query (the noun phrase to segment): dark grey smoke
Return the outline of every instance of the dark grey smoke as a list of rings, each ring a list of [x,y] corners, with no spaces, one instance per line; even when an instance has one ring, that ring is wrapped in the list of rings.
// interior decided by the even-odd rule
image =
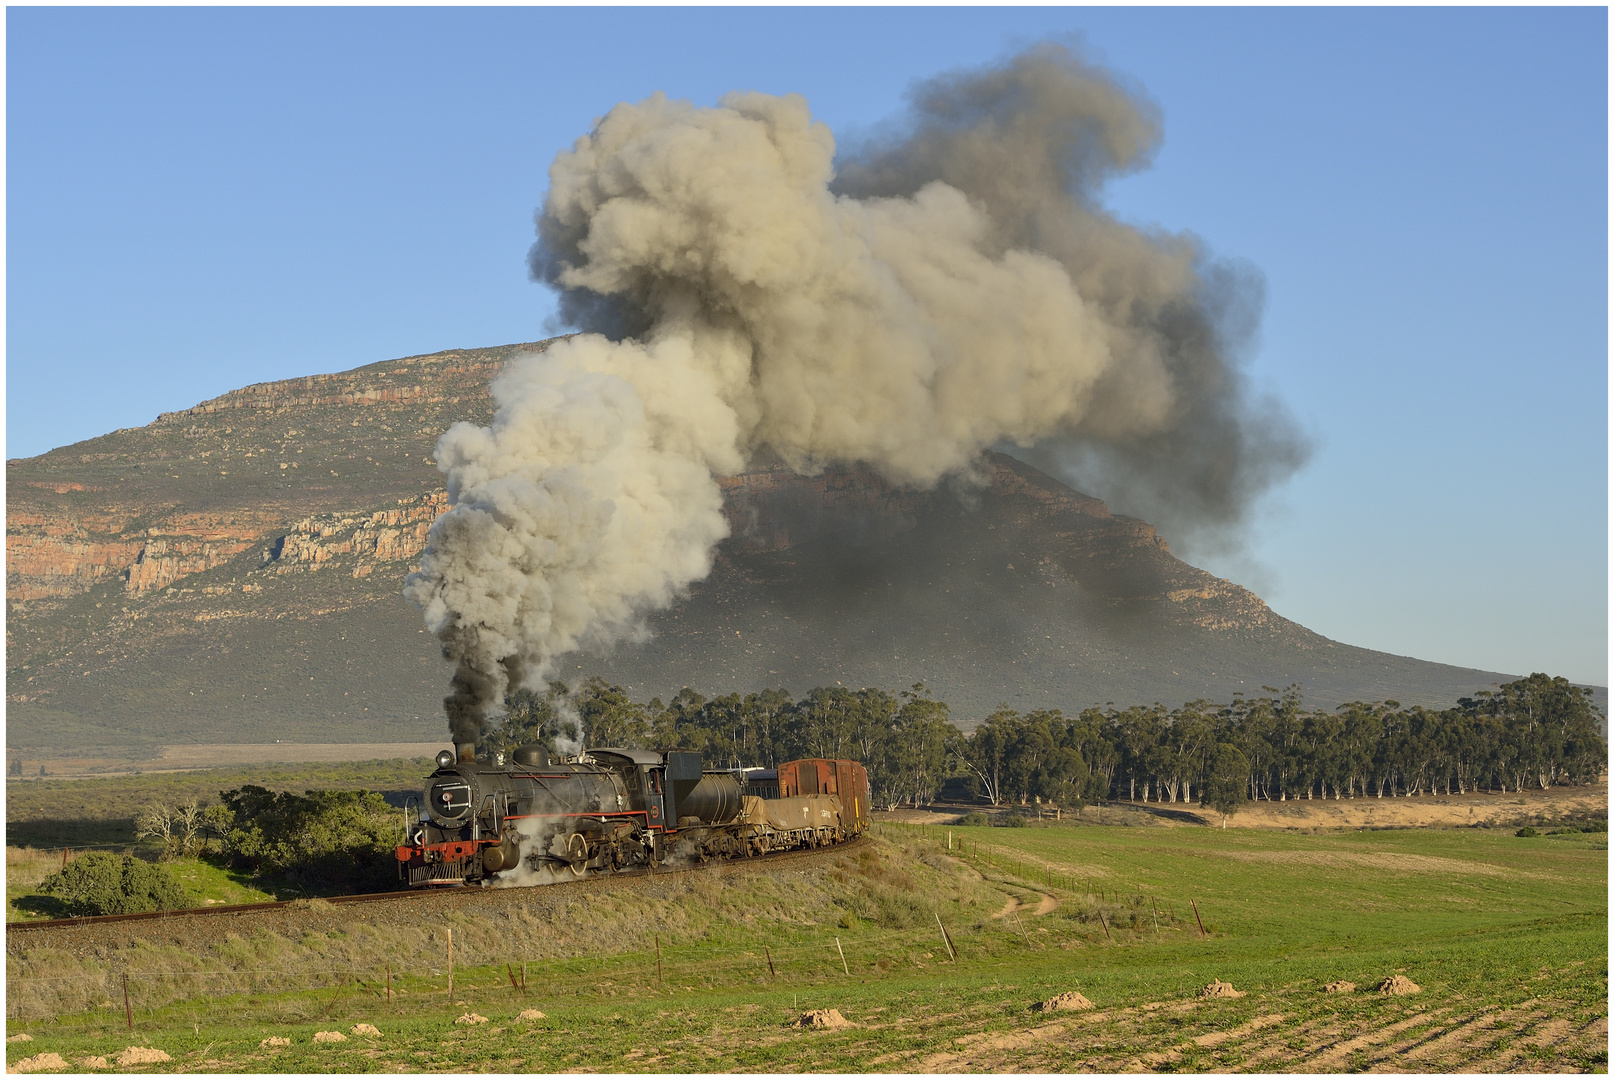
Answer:
[[[1167,535],[1215,535],[1241,523],[1255,500],[1306,463],[1311,446],[1281,403],[1253,395],[1238,362],[1256,337],[1265,290],[1259,271],[1245,263],[1210,260],[1193,235],[1143,231],[1119,222],[1103,210],[1100,197],[1106,182],[1147,166],[1161,140],[1158,107],[1063,44],[1036,44],[1000,66],[945,74],[921,83],[911,92],[909,113],[889,134],[842,152],[834,191],[857,198],[910,196],[935,180],[959,189],[991,216],[1001,247],[1030,249],[1051,256],[1067,267],[1083,299],[1102,308],[1108,322],[1131,329],[1134,347],[1157,352],[1177,389],[1170,421],[1153,431],[1101,431],[1054,437],[1010,452],[1160,527]],[[1101,414],[1132,394],[1129,377],[1138,367],[1121,362],[1098,383],[1094,411]]]

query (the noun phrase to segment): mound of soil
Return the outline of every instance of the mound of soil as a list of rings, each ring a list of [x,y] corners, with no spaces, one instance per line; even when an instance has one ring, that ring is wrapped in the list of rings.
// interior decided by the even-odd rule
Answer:
[[[516,1017],[521,1020],[537,1020],[546,1018],[546,1014],[539,1010],[535,1009],[525,1009]]]
[[[1094,1007],[1093,1003],[1079,992],[1071,991],[1031,1005],[1032,1011],[1051,1012],[1090,1009]]]
[[[1245,996],[1245,992],[1236,990],[1232,984],[1218,980],[1214,980],[1201,989],[1198,996],[1202,998],[1236,998]]]
[[[116,1061],[120,1067],[141,1064],[151,1064],[167,1062],[171,1060],[170,1056],[165,1052],[158,1049],[146,1047],[130,1046],[118,1054]]]
[[[471,1012],[469,1012],[455,1019],[454,1023],[458,1025],[477,1025],[489,1022],[487,1017]]]
[[[1378,987],[1378,992],[1388,995],[1402,995],[1413,994],[1421,992],[1421,987],[1403,975],[1396,975],[1384,980]]]
[[[381,1034],[378,1028],[368,1023],[360,1023],[355,1025],[351,1029],[351,1034],[358,1036],[370,1036],[377,1037]]]
[[[22,1042],[33,1041],[33,1037],[29,1034],[25,1033],[20,1033],[6,1038],[7,1044]]]
[[[1335,981],[1326,984],[1322,987],[1324,993],[1350,993],[1356,991],[1356,984],[1348,981]]]
[[[260,1041],[260,1047],[287,1047],[291,1045],[291,1039],[284,1037],[271,1036]]]
[[[48,1052],[18,1060],[7,1069],[11,1072],[23,1073],[67,1068],[68,1064],[58,1053]]]
[[[837,1009],[818,1009],[803,1013],[793,1025],[799,1028],[824,1029],[835,1029],[848,1027],[853,1025],[841,1015]]]
[[[83,1068],[90,1069],[103,1069],[110,1068],[111,1064],[107,1057],[99,1055],[82,1058],[79,1063]]]
[[[313,1039],[314,1043],[337,1043],[347,1041],[347,1036],[338,1031],[319,1031],[314,1034]]]

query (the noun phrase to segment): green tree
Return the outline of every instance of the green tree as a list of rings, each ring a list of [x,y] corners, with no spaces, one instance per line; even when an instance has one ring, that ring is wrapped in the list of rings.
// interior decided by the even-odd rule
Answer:
[[[949,721],[947,704],[929,698],[921,682],[900,694],[902,702],[885,737],[875,745],[875,758],[866,760],[871,767],[870,776],[876,802],[892,810],[904,798],[916,805],[933,799],[936,791],[949,774],[948,759],[950,741],[958,736],[957,730]]]
[[[378,793],[366,791],[308,791],[301,795],[249,785],[220,794],[230,816],[223,843],[224,853],[238,866],[280,878],[306,892],[329,893],[372,891],[395,887],[397,874],[394,850],[400,838],[401,817]]]
[[[644,706],[632,701],[621,686],[610,684],[597,675],[585,682],[578,692],[574,705],[583,730],[583,737],[589,747],[615,747],[643,748],[649,737],[649,720]]]
[[[1019,713],[1006,707],[1000,707],[969,736],[959,735],[952,740],[952,750],[965,769],[974,777],[993,806],[999,805],[1006,797],[1006,783],[1009,779],[1010,757],[1020,741],[1025,722]]]
[[[191,902],[183,887],[173,879],[166,868],[128,855],[119,856],[104,852],[92,852],[81,856],[42,882],[40,891],[61,901],[72,916],[125,914],[183,909]]]
[[[579,725],[566,700],[570,691],[565,683],[552,680],[541,694],[525,687],[505,696],[506,715],[498,726],[486,729],[477,741],[476,752],[479,758],[491,760],[501,753],[507,755],[520,745],[541,744],[554,754],[557,737],[575,743],[580,737]]]
[[[1237,747],[1227,743],[1218,745],[1210,761],[1210,765],[1202,787],[1202,802],[1222,814],[1222,828],[1225,829],[1228,817],[1233,815],[1246,803],[1250,769],[1249,761]]]

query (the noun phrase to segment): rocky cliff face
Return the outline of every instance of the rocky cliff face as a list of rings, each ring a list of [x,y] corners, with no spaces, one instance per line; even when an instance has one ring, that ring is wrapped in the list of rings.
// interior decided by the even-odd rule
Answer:
[[[448,670],[400,590],[446,500],[431,456],[437,436],[454,420],[488,421],[488,381],[504,363],[539,343],[405,358],[331,375],[266,383],[8,467],[8,737],[12,746],[145,745],[166,741],[261,741],[264,737],[372,741],[439,737]],[[709,693],[836,684],[904,687],[923,680],[967,722],[997,706],[1080,708],[1099,701],[1179,701],[1301,681],[1314,701],[1382,697],[1439,702],[1486,686],[1494,676],[1336,645],[1275,614],[1251,592],[1179,561],[1149,524],[1119,514],[1011,457],[989,455],[975,478],[925,492],[893,487],[865,468],[833,468],[807,478],[767,461],[721,483],[733,535],[719,549],[713,574],[672,609],[651,618],[649,639],[606,655],[569,657],[562,677],[604,674],[645,697],[693,686]]]
[[[7,600],[28,613],[41,614],[103,582],[119,580],[130,594],[141,595],[228,563],[269,534],[307,516],[362,513],[440,486],[429,457],[437,437],[452,419],[486,420],[491,408],[487,383],[511,355],[544,343],[405,358],[337,374],[257,384],[177,412],[163,414],[147,427],[126,430],[27,460],[8,462]]]

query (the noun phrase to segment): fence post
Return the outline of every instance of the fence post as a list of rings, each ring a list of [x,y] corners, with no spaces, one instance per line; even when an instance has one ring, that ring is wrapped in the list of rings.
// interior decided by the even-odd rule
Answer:
[[[524,994],[527,987],[527,966],[525,960],[521,964],[521,989]]]
[[[1101,926],[1103,927],[1107,937],[1113,945],[1114,940],[1108,928],[1105,918],[1101,909],[1099,915],[1101,922]]]
[[[1197,902],[1191,899],[1191,903],[1193,907],[1199,927],[1202,936],[1208,936],[1197,908]]]
[[[447,929],[447,957],[448,975],[447,992],[450,998],[453,996],[453,973],[452,929]]]
[[[948,950],[951,961],[956,963],[956,952],[944,925],[939,917],[939,913],[935,913],[936,920],[944,941],[944,945]]]
[[[392,982],[391,967],[390,962],[387,964],[386,977],[386,1001],[390,1004],[392,997]]]
[[[662,970],[662,955],[659,940],[659,934],[655,938],[656,944],[657,970],[658,985],[663,983]]]
[[[765,945],[765,953],[767,960],[770,975],[776,978],[778,976],[771,958],[771,950]]]
[[[127,973],[124,973],[122,978],[123,994],[126,1016],[126,1026],[128,1031],[132,1032],[133,1028],[132,1021],[132,1012],[129,995],[128,986],[128,978]]]
[[[835,939],[837,950],[843,965],[843,973],[849,976],[849,970],[838,936]]]

